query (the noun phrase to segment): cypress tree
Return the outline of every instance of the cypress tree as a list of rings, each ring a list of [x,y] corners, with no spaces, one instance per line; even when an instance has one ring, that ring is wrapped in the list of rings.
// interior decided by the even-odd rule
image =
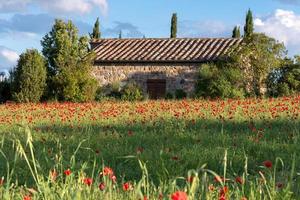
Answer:
[[[177,36],[177,14],[175,13],[173,13],[171,21],[171,36],[169,37],[173,38],[176,38]]]
[[[119,36],[119,39],[122,39],[122,30],[120,30],[119,34],[118,38]]]
[[[240,31],[240,27],[239,26],[235,26],[232,33],[232,38],[240,38],[241,36]]]
[[[19,102],[39,102],[46,88],[46,79],[47,73],[46,62],[43,56],[35,48],[30,50],[26,50],[26,52],[20,55],[20,59],[18,61],[16,68],[14,68],[11,74],[12,76],[12,85],[13,99]]]
[[[90,38],[93,39],[100,39],[101,37],[100,26],[99,17],[98,17],[94,25],[93,31],[91,35],[90,33]]]
[[[253,19],[252,11],[249,9],[246,16],[246,23],[244,27],[244,37],[249,37],[253,34],[254,30],[254,26]]]

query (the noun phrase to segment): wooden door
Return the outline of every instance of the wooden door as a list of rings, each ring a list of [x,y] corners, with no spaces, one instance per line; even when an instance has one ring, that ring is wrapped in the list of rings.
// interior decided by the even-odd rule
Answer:
[[[150,99],[158,99],[165,98],[166,92],[166,80],[164,79],[148,79],[147,82],[147,90]]]

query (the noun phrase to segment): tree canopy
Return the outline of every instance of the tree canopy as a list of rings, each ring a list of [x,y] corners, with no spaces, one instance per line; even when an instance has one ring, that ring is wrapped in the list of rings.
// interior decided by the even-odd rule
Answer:
[[[94,58],[93,52],[89,52],[89,41],[87,37],[79,37],[77,28],[75,26],[71,21],[66,22],[65,21],[57,19],[52,29],[43,39],[41,43],[43,48],[42,51],[48,62],[48,70],[49,74],[48,79],[48,86],[49,94],[47,95],[60,99],[58,100],[73,101],[85,101],[92,100],[93,95],[96,90],[96,81],[91,76],[92,65]]]

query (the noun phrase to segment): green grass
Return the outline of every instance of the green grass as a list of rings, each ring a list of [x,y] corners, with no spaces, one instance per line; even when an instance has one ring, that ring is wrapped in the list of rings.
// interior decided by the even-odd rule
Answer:
[[[6,105],[1,106],[0,129],[0,176],[11,179],[9,184],[0,187],[0,198],[22,199],[28,192],[26,188],[34,187],[37,192],[33,197],[39,199],[140,199],[145,195],[157,200],[159,193],[163,193],[165,199],[169,199],[170,194],[178,190],[186,190],[192,200],[193,195],[199,199],[215,199],[219,197],[219,189],[223,185],[214,181],[214,176],[209,169],[223,177],[226,172],[230,192],[226,198],[237,199],[244,197],[251,199],[300,199],[300,178],[297,174],[300,170],[300,142],[299,97],[285,99],[270,100],[214,101],[162,101],[154,102],[128,103],[109,102],[85,104],[40,104]],[[97,186],[100,182],[99,173],[105,165],[111,167],[117,176],[118,185],[105,192],[98,190]],[[94,190],[86,186],[80,181],[83,176],[94,177]],[[121,182],[130,181],[135,185],[134,190],[128,193],[122,191]],[[55,184],[48,181],[49,171],[57,169],[59,177]],[[196,177],[193,186],[185,181],[190,172]],[[273,169],[267,169],[262,165],[265,160],[273,161]],[[71,177],[65,178],[62,171],[69,168],[74,172]],[[245,183],[241,185],[235,182],[236,177],[243,177]],[[209,193],[208,187],[213,184],[216,190]],[[36,166],[36,172],[32,173],[29,166]],[[69,191],[63,196],[56,191]],[[30,134],[23,129],[28,125],[30,129]],[[10,189],[11,183],[19,185]],[[32,137],[32,141],[28,143],[28,135]],[[20,152],[20,147],[24,147],[24,153]],[[36,183],[34,177],[41,180]],[[284,187],[277,187],[280,182]],[[34,159],[30,150],[34,151]],[[26,163],[26,155],[30,164]],[[148,183],[150,188],[145,189]]]

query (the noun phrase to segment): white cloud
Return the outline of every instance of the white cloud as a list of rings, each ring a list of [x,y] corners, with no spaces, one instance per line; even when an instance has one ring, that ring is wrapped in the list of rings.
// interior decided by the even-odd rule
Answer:
[[[0,0],[0,12],[9,13],[7,12],[15,11],[19,11],[25,9],[29,2],[30,4],[31,0]]]
[[[52,12],[63,14],[72,13],[86,14],[91,12],[92,10],[96,9],[100,9],[100,10],[104,15],[107,13],[108,9],[108,5],[107,0],[0,0],[0,12],[7,12],[5,13],[18,11],[26,9],[30,4],[35,5],[47,11]]]
[[[15,66],[19,57],[18,53],[14,51],[3,46],[0,46],[0,73],[1,71],[5,71],[7,72],[11,67]]]
[[[265,33],[270,36],[273,37],[282,42],[284,42],[287,47],[293,54],[297,53],[298,55],[300,52],[300,15],[298,15],[292,11],[287,10],[277,9],[274,13],[268,16],[261,18],[257,18],[254,20],[255,28],[256,31]]]
[[[226,24],[220,21],[211,20],[203,21],[184,20],[179,22],[179,36],[182,37],[222,37],[229,36],[230,33],[231,35],[231,28],[233,28],[226,25]]]

